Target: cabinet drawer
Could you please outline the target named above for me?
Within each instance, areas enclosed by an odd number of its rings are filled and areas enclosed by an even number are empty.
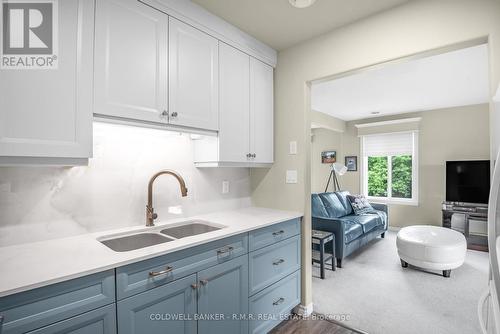
[[[249,250],[252,251],[273,244],[277,242],[291,237],[300,234],[300,218],[295,219],[284,222],[260,229],[249,233]]]
[[[114,270],[109,270],[104,272],[68,281],[36,289],[26,292],[17,294],[0,299],[0,315],[4,316],[4,321],[2,334],[17,333],[23,333],[40,328],[112,303],[115,301],[115,283]]]
[[[290,274],[300,268],[300,236],[296,236],[250,253],[249,258],[249,270],[250,274],[249,281],[249,294],[252,295]]]
[[[56,323],[30,332],[27,334],[43,334],[66,333],[91,334],[116,334],[116,304],[111,304],[106,306]]]
[[[290,313],[292,309],[300,303],[300,271],[296,271],[283,279],[250,298],[249,303],[249,308],[250,314],[253,320],[250,321],[250,333],[266,333],[282,321],[285,320],[285,316]],[[259,318],[260,315],[266,316]]]
[[[242,234],[233,237],[227,238],[176,252],[159,257],[125,266],[116,269],[117,291],[117,296],[118,300],[134,295],[165,284],[177,279],[184,277],[217,264],[222,263],[248,253],[248,238],[246,234]],[[152,272],[161,274],[153,276]]]

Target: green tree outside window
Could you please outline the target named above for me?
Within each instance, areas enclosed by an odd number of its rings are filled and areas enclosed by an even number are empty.
[[[392,197],[412,199],[412,156],[408,155],[404,155],[402,156],[396,156],[392,157]]]
[[[401,156],[383,157],[368,157],[368,196],[379,197],[388,197],[388,188],[389,190],[388,178],[389,173],[391,173],[392,184],[390,185],[391,189],[392,197],[397,198],[412,199],[412,155],[403,155]],[[391,171],[389,171],[389,160],[390,162],[390,167]]]
[[[368,157],[368,195],[376,197],[388,197],[388,157]]]

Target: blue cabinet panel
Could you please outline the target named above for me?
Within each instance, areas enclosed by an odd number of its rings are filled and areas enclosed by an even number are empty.
[[[4,317],[3,331],[2,334],[19,333],[24,333],[74,316],[115,302],[115,277],[114,270],[110,270],[103,272],[83,277],[9,296],[0,299],[0,312]]]
[[[183,250],[163,256],[125,266],[117,269],[117,296],[119,300],[171,282],[217,264],[225,262],[248,253],[248,238],[247,234],[242,234]],[[166,274],[153,277],[150,274],[151,271],[158,272],[168,269],[170,269]]]
[[[186,277],[147,291],[122,300],[117,303],[118,333],[123,334],[195,334],[197,331],[197,325],[194,319],[197,307],[196,292],[196,275],[191,275]]]
[[[248,334],[248,321],[243,318],[239,319],[239,315],[247,316],[248,310],[248,260],[247,256],[242,256],[228,262],[209,268],[198,273],[198,314],[201,318],[198,322],[198,328],[199,334],[229,333],[232,334]],[[221,318],[206,318],[220,315]]]
[[[256,230],[249,232],[249,251],[253,251],[258,249],[264,247],[268,246],[296,235],[300,234],[300,218],[287,221]]]
[[[110,305],[82,314],[33,331],[31,331],[27,334],[61,334],[65,333],[78,334],[116,334],[116,304],[110,304]]]
[[[300,244],[300,236],[298,235],[293,237],[250,253],[249,256],[249,294],[252,295],[290,274],[299,269],[301,261]]]
[[[290,314],[291,310],[300,303],[301,294],[300,293],[300,271],[295,272],[260,292],[250,298],[249,307],[250,314],[253,319],[249,323],[251,334],[266,333],[277,325],[282,321],[286,319],[286,316]],[[264,314],[266,318],[262,317]]]

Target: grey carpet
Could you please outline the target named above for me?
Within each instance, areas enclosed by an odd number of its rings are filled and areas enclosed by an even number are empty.
[[[319,265],[313,265],[313,300],[315,312],[337,316],[345,314],[349,317],[345,324],[365,331],[371,334],[471,334],[480,333],[476,310],[480,294],[487,288],[488,276],[488,253],[468,250],[464,265],[452,271],[450,279],[442,277],[440,272],[429,273],[411,267],[402,269],[396,250],[396,233],[390,230],[384,239],[379,238],[345,259],[343,267],[334,272],[326,269],[326,277],[323,281],[319,277]]]

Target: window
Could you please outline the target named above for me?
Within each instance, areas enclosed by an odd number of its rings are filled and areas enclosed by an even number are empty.
[[[361,148],[363,153],[362,162],[362,176],[363,192],[365,196],[371,199],[390,203],[416,205],[418,204],[418,132],[414,131],[410,132],[405,132],[384,134],[366,135],[361,137]]]

